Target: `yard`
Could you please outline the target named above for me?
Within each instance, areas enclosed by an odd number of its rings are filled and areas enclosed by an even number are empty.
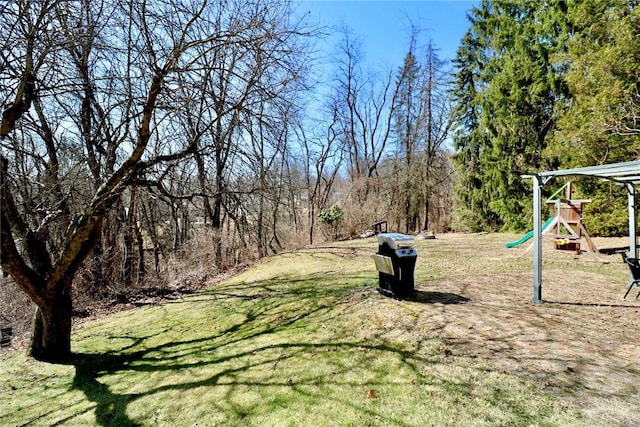
[[[0,424],[5,425],[339,425],[438,425],[640,425],[640,339],[640,300],[636,300],[637,289],[623,301],[629,274],[619,255],[598,256],[553,250],[548,242],[544,243],[543,304],[532,304],[532,255],[522,254],[524,248],[504,249],[504,244],[518,236],[505,234],[445,234],[433,240],[417,241],[416,301],[399,301],[381,296],[376,290],[377,277],[371,257],[378,247],[375,238],[344,242],[271,257],[236,277],[182,298],[132,309],[76,327],[72,346],[78,357],[70,365],[49,365],[27,359],[21,354],[3,355],[0,373]],[[625,246],[626,240],[596,239],[598,247]]]

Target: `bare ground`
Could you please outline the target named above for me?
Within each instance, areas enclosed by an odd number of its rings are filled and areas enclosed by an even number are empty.
[[[464,278],[417,282],[418,301],[431,304],[416,317],[415,331],[429,331],[449,345],[453,356],[480,360],[500,369],[535,381],[543,388],[570,400],[580,406],[589,418],[613,425],[640,426],[640,333],[640,299],[635,299],[639,289],[635,287],[625,301],[622,297],[628,285],[620,255],[598,256],[603,264],[586,254],[578,255],[550,249],[548,243],[544,249],[543,304],[530,303],[533,292],[533,271],[483,274],[482,266],[476,266],[474,274]],[[481,259],[491,254],[518,264],[522,257],[489,242],[484,246],[465,249],[459,235],[438,237],[445,240],[431,247],[457,248],[458,256],[475,256]],[[624,246],[625,240],[602,239],[596,242],[599,246]],[[524,254],[524,260],[530,260],[532,256]]]
[[[640,426],[640,406],[638,399],[640,380],[640,344],[637,327],[640,323],[640,304],[620,302],[620,296],[603,299],[602,295],[592,297],[590,277],[586,275],[547,291],[547,300],[564,302],[546,302],[540,306],[524,302],[530,293],[520,289],[505,289],[495,284],[515,286],[530,277],[526,275],[505,274],[499,276],[468,280],[438,282],[438,291],[463,296],[470,299],[466,304],[443,304],[428,316],[429,327],[438,330],[438,335],[463,354],[459,356],[483,359],[508,372],[514,372],[538,382],[545,388],[576,401],[586,412],[599,418],[618,411],[636,415],[634,421]],[[429,287],[420,285],[418,289],[428,293]]]

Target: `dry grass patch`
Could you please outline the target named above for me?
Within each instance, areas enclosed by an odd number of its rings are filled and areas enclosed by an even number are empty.
[[[523,254],[523,249],[505,249],[497,244],[510,240],[501,235],[472,236],[458,235],[442,235],[438,241],[421,243],[423,255],[422,271],[429,272],[431,265],[447,279],[429,282],[420,279],[417,288],[427,299],[434,292],[469,298],[467,303],[453,305],[435,300],[433,306],[418,310],[415,327],[419,331],[431,330],[434,336],[440,337],[453,354],[497,367],[535,381],[542,388],[579,405],[588,416],[594,416],[598,423],[640,423],[640,405],[637,398],[640,381],[640,338],[636,332],[640,321],[640,300],[633,299],[634,295],[621,299],[627,289],[629,272],[619,255],[599,256],[600,262],[590,255],[554,250],[549,243],[545,243],[543,255],[543,304],[531,304],[533,280],[531,254]],[[451,267],[441,256],[438,246],[446,248],[463,265]],[[629,241],[618,239],[599,239],[595,242],[601,247],[618,247]]]

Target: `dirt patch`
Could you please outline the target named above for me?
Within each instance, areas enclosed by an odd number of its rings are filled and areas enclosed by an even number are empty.
[[[568,276],[559,271],[548,271],[544,283],[544,304],[528,303],[532,295],[532,274],[504,274],[461,280],[449,280],[417,284],[418,295],[425,295],[422,313],[417,320],[416,329],[433,332],[447,344],[453,356],[476,359],[502,370],[535,380],[543,388],[574,401],[591,417],[605,421],[619,422],[622,418],[633,425],[640,425],[640,405],[637,400],[640,384],[640,339],[637,328],[640,323],[640,300],[630,299],[622,300],[623,290],[598,274],[575,272]]]

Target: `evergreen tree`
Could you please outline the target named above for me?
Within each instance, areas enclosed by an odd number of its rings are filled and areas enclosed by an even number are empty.
[[[542,153],[547,143],[547,138],[557,119],[556,106],[565,96],[565,86],[562,82],[562,73],[555,61],[557,52],[561,51],[565,24],[563,2],[538,2],[495,0],[484,0],[480,7],[472,10],[470,18],[472,26],[457,54],[454,95],[456,100],[454,119],[458,126],[454,142],[459,152],[457,159],[462,184],[460,190],[463,207],[470,210],[482,204],[482,216],[473,217],[470,226],[476,228],[522,229],[528,225],[531,209],[530,192],[520,175],[524,172],[539,170],[543,164]]]
[[[584,0],[573,5],[568,14],[572,27],[572,33],[565,56],[568,70],[566,77],[572,98],[558,123],[558,129],[546,153],[547,157],[563,167],[577,167],[612,163],[638,159],[640,152],[640,46],[638,39],[640,32],[640,8],[637,1],[603,0]],[[592,199],[585,212],[584,222],[593,235],[617,235],[626,234],[628,229],[625,188],[590,179],[581,181],[578,188],[582,196]]]
[[[638,38],[640,31],[640,8],[635,1],[603,0],[584,0],[570,10],[569,17],[573,23],[573,36],[569,44],[567,81],[572,95],[572,101],[559,123],[554,145],[548,154],[557,157],[564,167],[596,165],[636,159],[640,153],[640,46]]]
[[[490,195],[482,184],[483,177],[482,150],[489,145],[486,135],[481,131],[479,121],[480,109],[477,101],[479,88],[482,84],[480,73],[482,65],[486,60],[480,39],[472,27],[465,35],[453,63],[457,70],[454,74],[454,86],[452,90],[452,96],[454,107],[452,113],[454,130],[453,139],[456,152],[454,159],[458,175],[456,195],[461,205],[458,209],[459,225],[472,231],[481,231],[496,228],[500,220],[489,208]],[[471,16],[472,23],[475,18]]]

